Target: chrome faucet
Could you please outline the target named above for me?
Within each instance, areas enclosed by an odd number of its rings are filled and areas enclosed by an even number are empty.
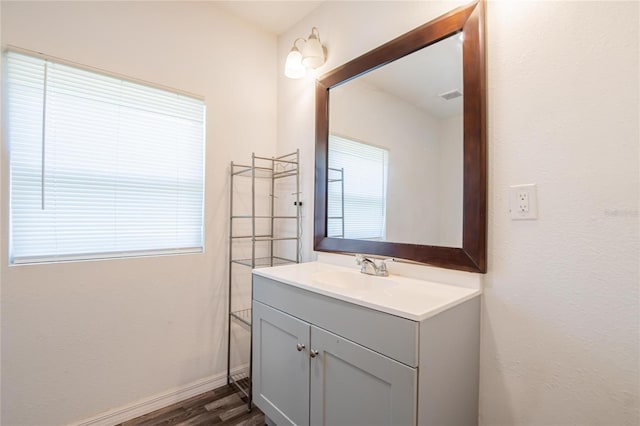
[[[356,263],[361,266],[361,273],[378,276],[387,276],[389,275],[385,261],[386,260],[381,260],[380,263],[376,263],[376,261],[368,258],[360,254],[356,254]],[[371,265],[372,272],[369,272],[368,265]]]

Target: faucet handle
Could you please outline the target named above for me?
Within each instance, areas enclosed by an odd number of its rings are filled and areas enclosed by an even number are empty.
[[[362,265],[365,259],[365,256],[361,254],[356,254],[356,264],[358,265]]]
[[[394,258],[390,258],[386,259],[380,260],[380,264],[378,270],[380,274],[381,275],[386,276],[388,275],[387,262],[393,262],[394,260]]]

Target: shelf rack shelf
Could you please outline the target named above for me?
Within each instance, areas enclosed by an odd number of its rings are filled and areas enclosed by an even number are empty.
[[[238,309],[238,297],[233,289],[234,278],[238,272],[234,268],[260,268],[300,262],[300,214],[299,149],[292,153],[277,157],[262,157],[252,154],[250,166],[231,162],[230,169],[229,279],[228,294],[229,321],[228,326],[227,383],[234,386],[246,398],[248,411],[252,409],[251,374],[251,329],[252,319],[251,298],[240,300],[241,308]],[[231,361],[232,349],[232,324],[239,324],[249,337],[248,367],[232,371]],[[282,207],[275,204],[277,185],[287,185],[280,179],[291,178],[294,182],[285,188],[294,188],[289,191],[293,198],[294,214],[276,214],[276,210]],[[250,195],[234,190],[234,179],[249,179]],[[295,221],[295,231],[285,235],[280,235],[277,224]],[[250,213],[236,214],[234,203],[244,196],[245,205],[250,205]],[[286,255],[278,255],[278,244],[295,244],[295,248]],[[250,244],[250,257],[245,253],[241,256],[236,256],[237,244]],[[267,184],[270,192],[266,194],[260,192],[259,181]],[[258,205],[265,194],[269,205]],[[260,208],[261,214],[255,213]]]
[[[236,389],[240,392],[250,401],[251,400],[250,371],[250,367],[236,372],[232,374],[228,374],[228,382],[236,387]],[[252,409],[249,405],[248,410]]]
[[[241,323],[249,327],[251,327],[251,310],[252,309],[248,308],[247,309],[243,309],[238,311],[231,312],[230,315]]]
[[[274,256],[270,257],[265,257],[257,258],[235,259],[231,261],[234,263],[246,266],[253,268],[257,268],[275,266],[293,263],[299,263],[295,260],[294,260]]]

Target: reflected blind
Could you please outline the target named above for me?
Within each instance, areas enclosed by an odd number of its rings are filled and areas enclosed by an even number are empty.
[[[328,212],[327,235],[352,239],[370,239],[377,240],[385,238],[388,151],[384,149],[339,137],[330,134],[329,138],[328,161],[329,172],[328,193]]]
[[[10,154],[10,199],[11,225],[10,250],[12,263],[25,263],[203,251],[204,120],[205,106],[201,100],[109,76],[14,52],[7,52],[7,85],[8,135]]]

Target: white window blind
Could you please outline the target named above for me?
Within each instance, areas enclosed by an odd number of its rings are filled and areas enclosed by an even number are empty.
[[[10,149],[11,263],[24,263],[203,251],[204,104],[201,100],[117,78],[14,52],[7,52],[8,141]]]
[[[387,150],[336,136],[330,134],[329,138],[328,161],[329,172],[328,193],[328,212],[327,235],[353,239],[373,239],[377,240],[385,238],[385,231],[388,155]]]

